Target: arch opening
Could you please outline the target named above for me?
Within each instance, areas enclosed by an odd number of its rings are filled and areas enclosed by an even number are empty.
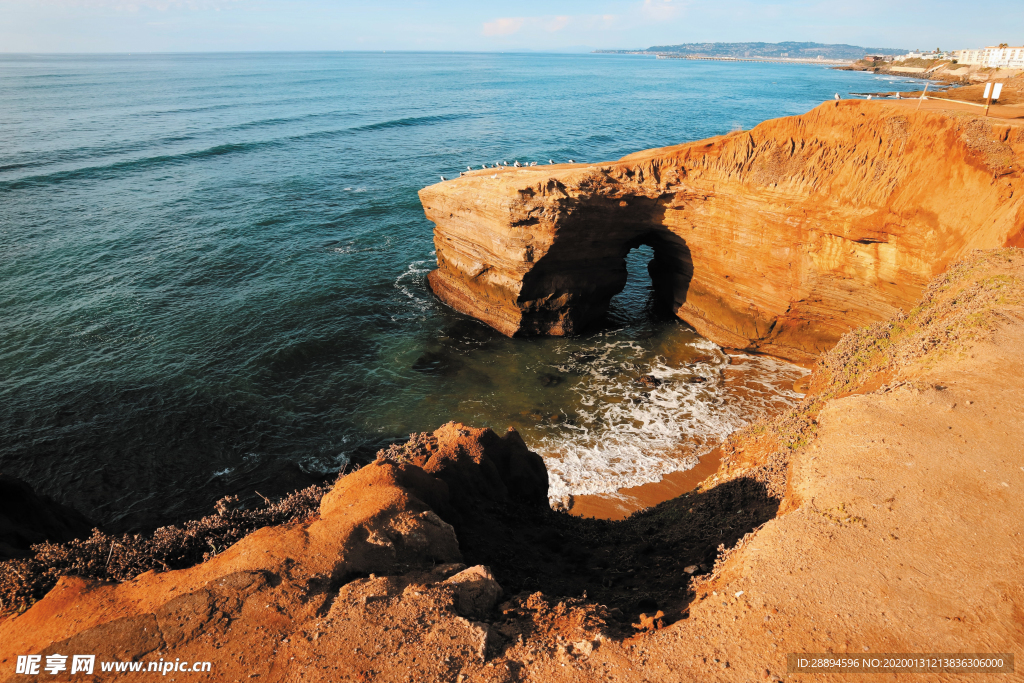
[[[611,296],[603,320],[599,325],[603,327],[619,328],[664,322],[674,318],[668,297],[655,286],[655,281],[651,274],[651,267],[655,260],[655,247],[645,241],[634,245],[630,245],[623,259],[623,265],[626,271],[626,278],[621,290]]]
[[[604,327],[635,324],[645,320],[673,317],[685,301],[693,271],[690,253],[685,241],[660,225],[627,223],[596,238],[591,231],[580,230],[578,240],[568,239],[544,256],[524,279],[519,302],[522,315],[520,333],[566,335],[583,333]]]

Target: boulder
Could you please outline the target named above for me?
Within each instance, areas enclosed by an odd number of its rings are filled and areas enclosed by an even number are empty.
[[[494,578],[489,568],[479,565],[464,570],[447,579],[444,583],[457,586],[457,596],[456,607],[460,615],[470,618],[482,619],[495,607],[503,592],[501,587]]]
[[[432,433],[416,434],[405,444],[378,453],[378,459],[410,463],[422,469],[423,475],[440,482],[446,487],[445,501],[437,500],[431,504],[445,519],[452,519],[476,515],[481,509],[504,503],[517,502],[538,505],[547,505],[548,475],[542,458],[528,448],[518,432],[511,428],[501,437],[489,428],[474,428],[450,421]]]

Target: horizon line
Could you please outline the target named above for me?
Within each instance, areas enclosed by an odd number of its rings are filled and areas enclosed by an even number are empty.
[[[575,51],[570,48],[543,50],[520,48],[505,50],[413,50],[402,49],[368,50],[326,49],[312,50],[270,49],[248,50],[184,50],[158,51],[62,52],[20,52],[0,50],[0,55],[48,56],[53,55],[135,55],[204,54],[264,54],[268,53],[285,54],[350,53],[367,53],[376,54],[392,52],[410,54],[425,53],[436,54],[611,54],[627,52],[627,49],[600,48]],[[639,53],[645,51],[638,49],[630,53]]]

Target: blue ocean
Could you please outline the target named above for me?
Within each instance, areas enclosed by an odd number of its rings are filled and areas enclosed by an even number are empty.
[[[685,467],[758,412],[777,410],[797,400],[791,383],[806,371],[768,358],[724,353],[658,306],[650,291],[644,247],[629,255],[630,280],[603,323],[586,335],[569,339],[506,338],[439,303],[425,284],[434,260],[432,232],[416,191],[471,166],[498,161],[595,161],[752,127],[767,118],[803,113],[837,93],[920,89],[917,84],[813,65],[698,62],[626,55],[343,53],[71,56],[0,55],[0,468],[113,530],[139,530],[208,513],[221,495],[277,496],[371,457],[380,447],[454,419],[503,431],[513,425],[548,462],[553,493],[613,493]],[[636,381],[651,373],[664,381],[652,389]]]

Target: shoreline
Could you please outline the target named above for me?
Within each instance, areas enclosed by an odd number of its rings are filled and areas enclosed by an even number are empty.
[[[825,65],[830,66],[851,65],[853,60],[803,58],[773,58],[767,57],[763,58],[743,57],[710,57],[690,55],[678,55],[656,54],[656,59],[676,59],[696,61],[714,61],[781,64]]]
[[[625,486],[617,489],[615,493],[571,495],[571,504],[566,509],[569,514],[579,517],[618,521],[623,520],[638,512],[651,508],[695,490],[704,482],[715,475],[718,471],[724,456],[723,450],[730,438],[742,432],[749,424],[738,427],[719,444],[706,453],[698,457],[696,465],[688,469],[670,472],[657,481],[634,486]],[[776,359],[802,367],[811,372],[793,381],[791,391],[804,396],[808,393],[810,379],[815,366],[810,363],[797,363]],[[791,410],[793,406],[769,413],[763,416],[769,419]],[[729,352],[733,349],[722,349],[734,365],[740,357]],[[784,385],[777,390],[784,390]]]
[[[697,488],[700,484],[718,471],[723,455],[720,445],[698,459],[698,463],[690,469],[672,472],[666,475],[659,482],[653,482],[634,487],[621,488],[614,494],[583,495],[573,496],[569,514],[579,517],[617,521],[622,520],[639,511],[654,507],[661,503],[674,499]]]
[[[907,78],[944,83],[948,86],[966,85],[974,83],[982,83],[1004,79],[1012,79],[1024,73],[1021,69],[981,67],[976,65],[959,65],[941,62],[933,66],[923,67],[893,67],[890,62],[888,66],[877,66],[856,62],[846,65],[833,66],[833,70],[871,73],[877,75]]]

